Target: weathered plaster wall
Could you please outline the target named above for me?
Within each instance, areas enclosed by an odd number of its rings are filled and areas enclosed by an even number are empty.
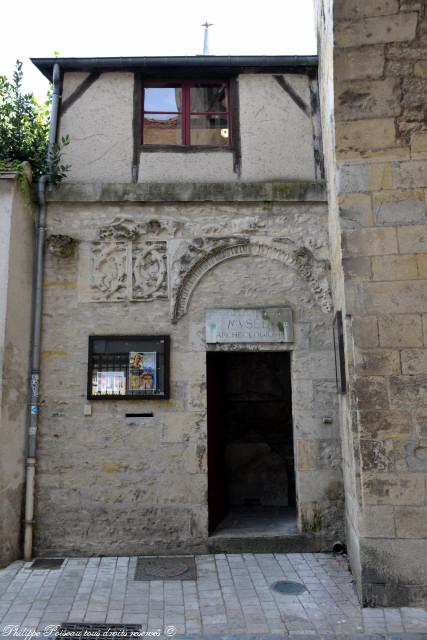
[[[33,209],[28,191],[28,185],[23,177],[22,184],[15,173],[0,172],[0,443],[0,566],[4,566],[21,556],[20,544],[24,482],[25,431],[27,400],[31,310],[33,242]]]
[[[302,106],[298,106],[286,90],[279,83],[273,75],[242,75],[239,80],[240,130],[242,150],[242,180],[297,179],[309,180],[315,178],[315,172],[313,148],[313,126],[311,114],[311,101],[308,76],[278,76],[285,80],[300,98],[306,108],[305,113]]]
[[[139,553],[205,550],[207,541],[206,376],[205,309],[213,307],[289,305],[293,308],[296,336],[291,358],[300,529],[318,532],[329,542],[341,533],[343,500],[328,278],[327,216],[322,196],[306,202],[256,200],[248,202],[197,202],[200,190],[168,187],[168,193],[174,193],[173,203],[150,202],[138,196],[138,186],[134,190],[134,203],[125,204],[120,194],[116,200],[89,202],[84,185],[73,192],[73,203],[65,202],[67,185],[52,193],[48,211],[48,235],[67,235],[79,242],[75,255],[47,254],[44,309],[42,399],[37,486],[36,549],[38,554]],[[93,401],[91,416],[83,416],[86,392],[88,335],[117,333],[136,334],[171,334],[171,399],[164,401]],[[133,285],[116,288],[116,282],[129,283],[130,273],[120,265],[124,250],[138,256],[147,246],[167,255],[168,276],[147,300],[141,293],[147,284],[144,273],[132,278]],[[197,262],[200,266],[200,278],[188,290],[186,276]],[[154,418],[125,419],[125,412],[153,411]],[[284,349],[286,345],[256,345],[251,348]],[[333,417],[333,424],[323,424],[324,415]],[[106,260],[99,263],[100,251]],[[56,246],[52,236],[48,246]]]
[[[425,409],[426,343],[425,339],[426,287],[426,178],[427,136],[425,120],[427,82],[424,62],[427,39],[426,1],[389,0],[378,2],[342,0],[319,3],[319,26],[321,45],[321,79],[328,162],[330,197],[330,225],[336,306],[346,312],[346,341],[349,379],[349,396],[342,401],[344,458],[349,460],[346,487],[348,539],[352,557],[352,564],[363,600],[372,604],[425,604],[427,597],[426,456]]]
[[[88,79],[88,74],[80,72],[66,73],[63,84],[62,102],[59,127],[59,137],[69,135],[71,141],[69,146],[63,148],[62,157],[64,164],[70,164],[71,168],[67,176],[67,180],[88,182],[97,181],[106,181],[127,182],[131,180],[133,144],[132,124],[133,112],[133,93],[134,75],[130,73],[103,73],[88,86],[84,84]]]
[[[312,100],[309,77],[302,75],[276,76],[285,81],[285,88],[270,74],[241,74],[237,82],[239,130],[234,133],[236,139],[240,138],[241,167],[232,151],[212,151],[192,153],[140,152],[138,128],[133,119],[140,119],[138,101],[134,95],[134,75],[130,73],[104,73],[100,75],[73,72],[64,74],[62,105],[60,123],[60,136],[69,135],[71,142],[63,151],[63,161],[72,165],[66,181],[81,182],[132,182],[136,172],[134,164],[139,162],[138,179],[141,183],[161,182],[215,182],[247,180],[295,179],[306,180],[316,179],[313,145],[316,113],[312,114]]]
[[[213,182],[234,181],[238,179],[233,169],[233,154],[231,150],[214,152],[198,152],[194,154],[183,153],[141,152],[140,156],[139,179],[140,183],[180,181],[187,182],[209,180]]]

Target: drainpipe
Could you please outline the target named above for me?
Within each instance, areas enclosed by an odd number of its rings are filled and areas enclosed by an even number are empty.
[[[38,207],[36,225],[36,247],[35,268],[33,286],[33,299],[31,357],[31,371],[29,395],[31,399],[29,405],[27,417],[27,447],[26,470],[25,519],[24,542],[24,559],[29,562],[32,558],[33,540],[35,481],[35,474],[37,462],[37,442],[38,420],[40,408],[40,397],[39,392],[40,374],[41,332],[43,288],[44,256],[44,249],[46,229],[46,186],[49,180],[49,175],[43,175],[38,182]],[[60,96],[60,64],[54,64],[53,73],[53,84],[48,151],[48,164],[50,161],[52,148],[56,141]]]

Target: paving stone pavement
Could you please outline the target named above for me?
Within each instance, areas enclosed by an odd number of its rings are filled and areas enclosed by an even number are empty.
[[[418,608],[360,609],[346,557],[325,554],[217,554],[196,556],[197,580],[158,580],[139,582],[134,580],[137,557],[67,558],[59,570],[30,570],[30,564],[19,561],[0,571],[0,636],[31,638],[31,631],[53,639],[56,626],[64,622],[120,623],[139,624],[154,637],[197,638],[228,638],[273,640],[277,638],[358,638],[389,638],[393,640],[427,640],[427,610]],[[288,580],[303,583],[308,591],[296,597],[273,592],[270,586],[278,580]]]

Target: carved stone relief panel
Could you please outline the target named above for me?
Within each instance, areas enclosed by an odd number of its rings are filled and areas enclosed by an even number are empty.
[[[167,298],[168,291],[167,280],[167,243],[163,241],[148,241],[144,243],[133,243],[132,252],[132,275],[133,279],[132,286],[134,299],[143,299],[148,300],[158,298]]]
[[[127,267],[129,248],[129,244],[125,242],[112,242],[106,243],[98,242],[92,244],[91,275],[90,287],[93,301],[113,301],[124,300],[128,298],[128,271]]]
[[[113,302],[129,300],[146,301],[168,297],[167,241],[139,241],[128,240],[124,241],[99,242],[91,243],[88,248],[88,259],[82,256],[83,260],[80,271],[82,283],[81,290],[83,299],[95,302]],[[85,280],[89,285],[87,289],[84,285]]]

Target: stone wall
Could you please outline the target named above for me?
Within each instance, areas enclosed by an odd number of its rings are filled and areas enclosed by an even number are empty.
[[[34,209],[31,200],[26,176],[21,177],[15,172],[1,171],[0,176],[0,444],[0,568],[21,557],[21,537],[23,510],[25,438],[31,321],[33,234]]]
[[[246,190],[221,184],[169,185],[157,191],[119,185],[65,185],[50,191],[48,211],[48,246],[45,280],[41,393],[43,400],[39,437],[35,541],[37,554],[125,554],[202,551],[207,549],[206,372],[205,312],[207,308],[234,307],[292,306],[296,337],[293,345],[267,344],[240,345],[241,350],[291,350],[292,394],[299,529],[318,535],[320,548],[328,548],[337,535],[341,537],[343,496],[333,349],[325,196],[320,185],[297,183],[249,183]],[[171,338],[171,398],[163,401],[92,401],[90,415],[85,415],[89,334],[169,334]],[[168,272],[157,287],[147,290],[144,272],[131,272],[136,259],[146,250],[160,254]],[[153,411],[153,418],[126,419],[125,412]],[[322,421],[325,416],[332,417],[332,423]]]
[[[427,161],[426,94],[427,86],[426,57],[427,29],[425,0],[343,0],[318,2],[321,89],[330,204],[330,229],[335,307],[344,309],[349,390],[341,405],[348,542],[353,566],[363,601],[370,604],[425,604],[427,599],[426,504],[427,448],[425,416],[427,360],[426,339],[426,213]]]

